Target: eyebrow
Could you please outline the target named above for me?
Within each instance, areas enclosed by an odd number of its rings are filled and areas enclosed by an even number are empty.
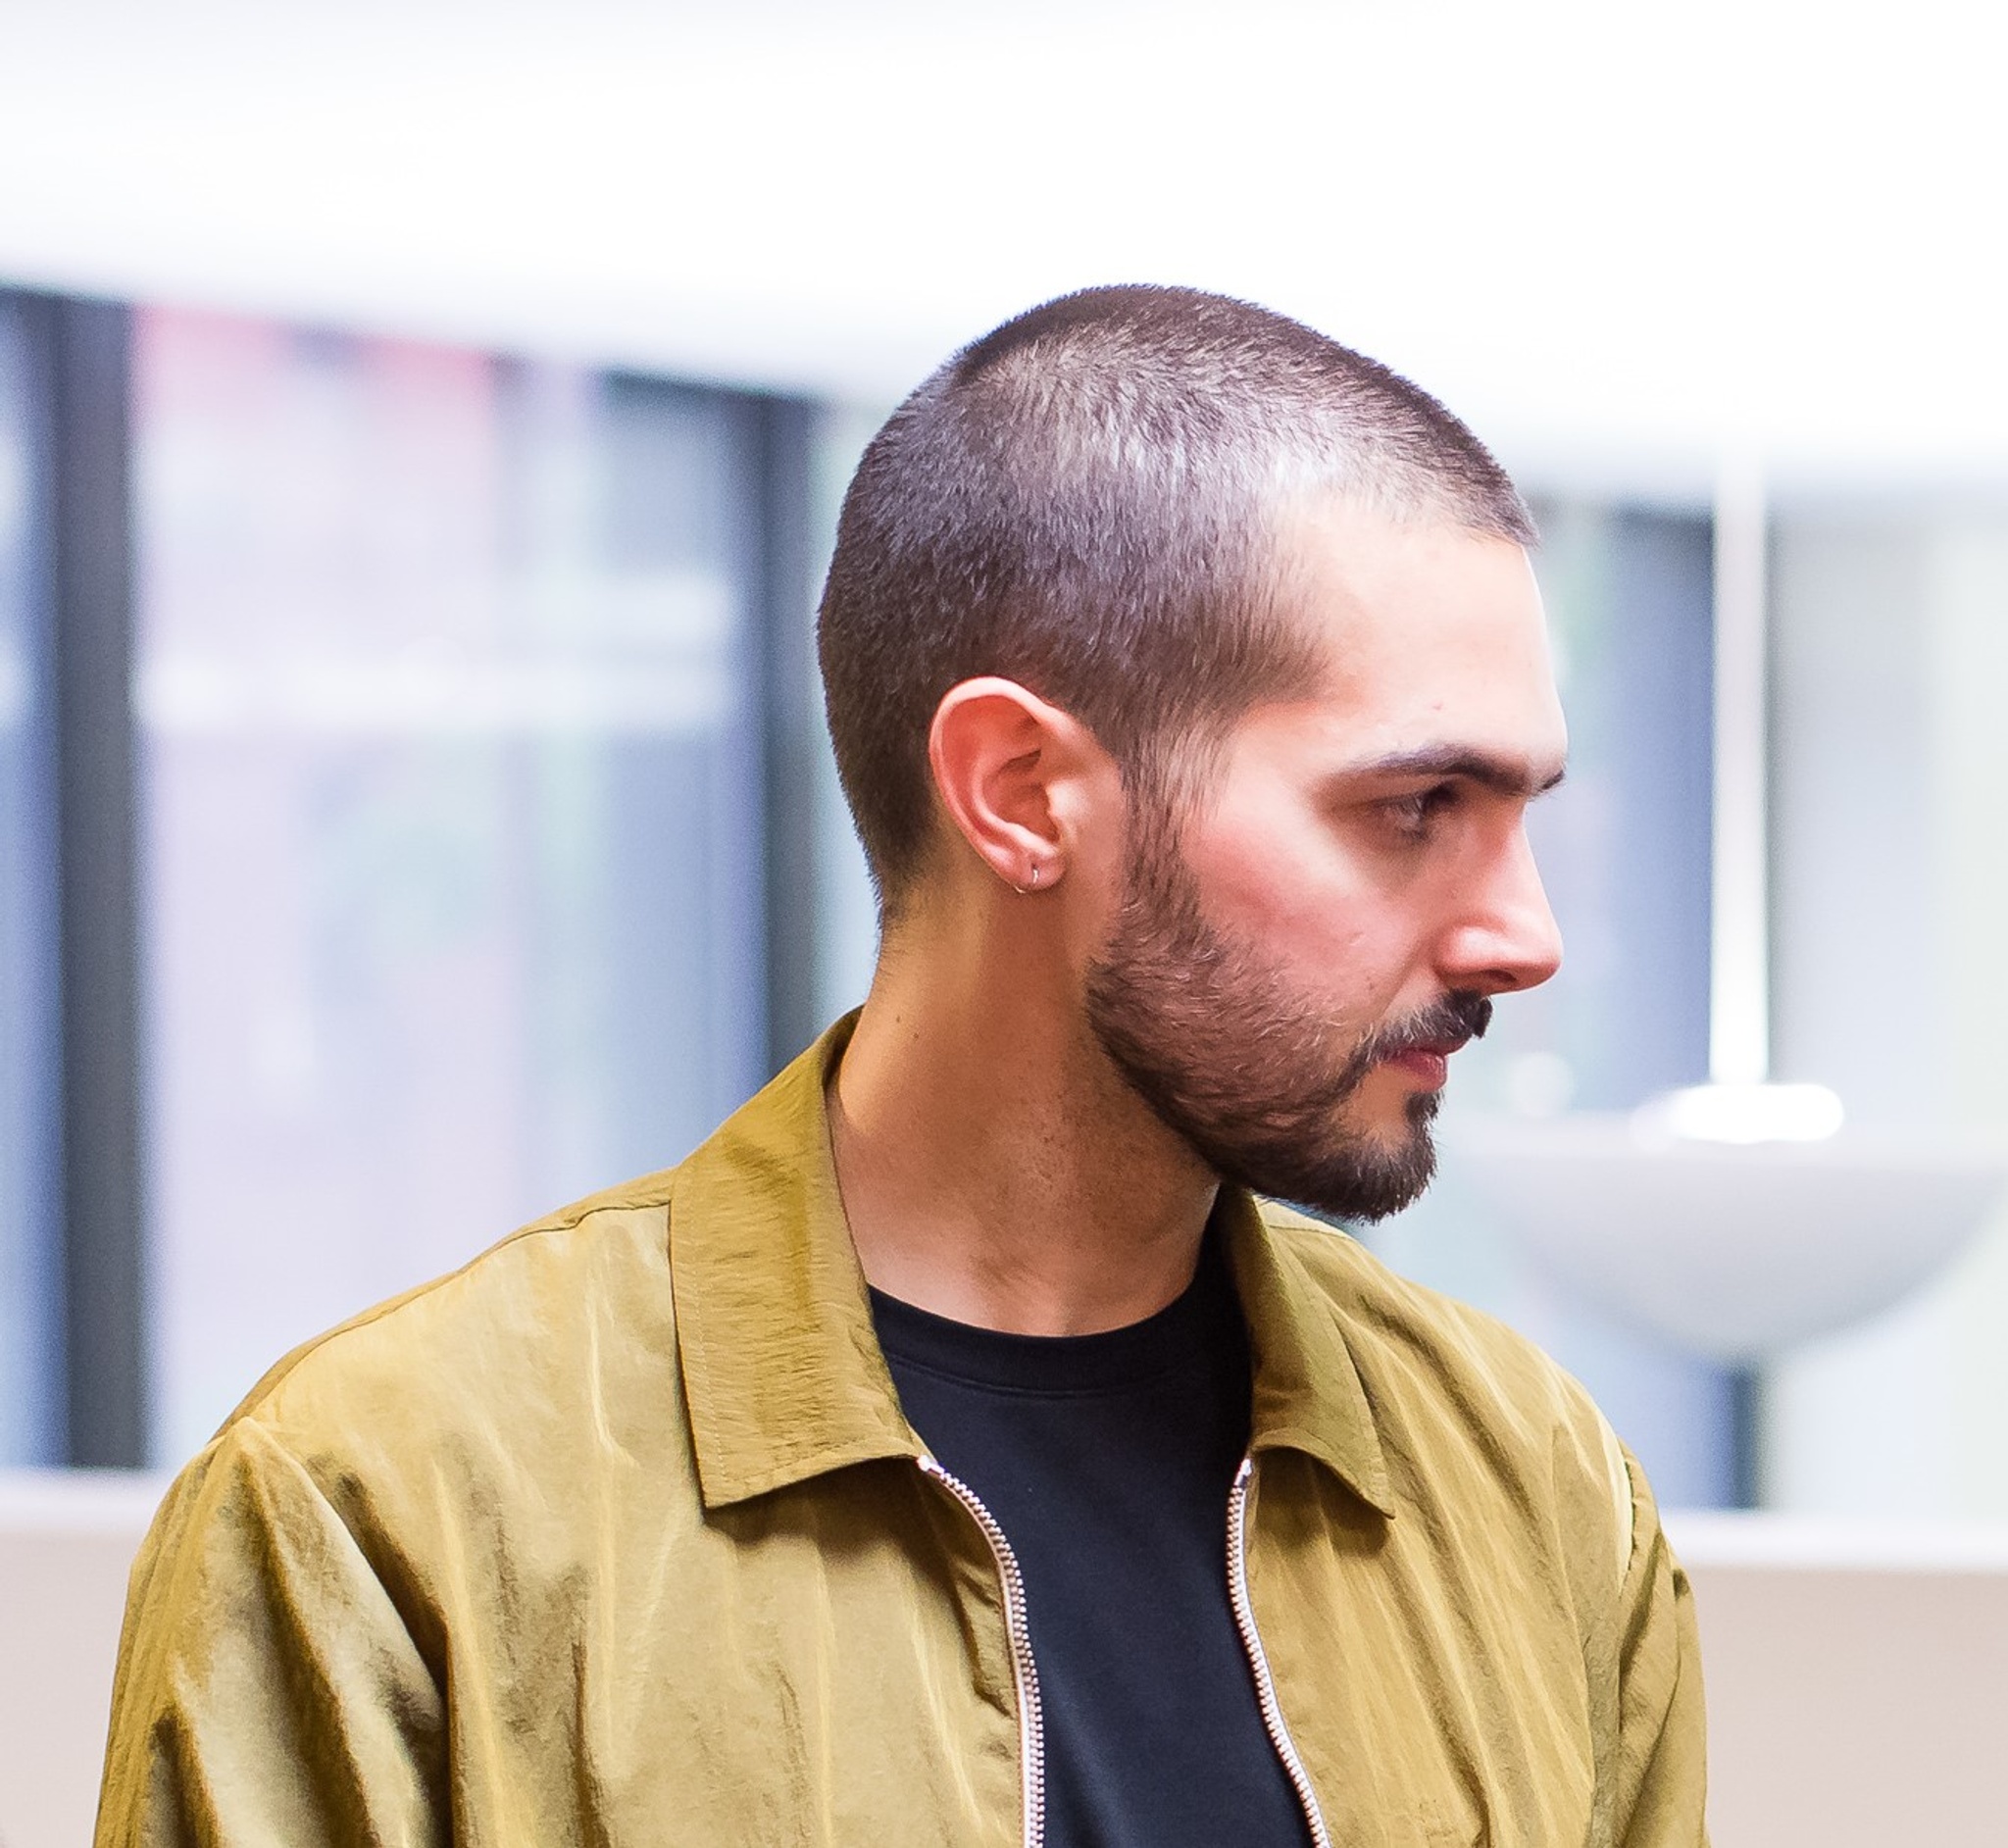
[[[1461,777],[1515,800],[1531,800],[1551,790],[1564,781],[1565,767],[1558,767],[1543,777],[1520,761],[1469,747],[1444,744],[1396,753],[1347,766],[1341,774],[1347,780],[1369,777]]]

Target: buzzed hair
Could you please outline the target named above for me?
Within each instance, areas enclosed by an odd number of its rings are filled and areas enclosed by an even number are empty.
[[[1162,770],[1172,753],[1219,739],[1249,707],[1304,684],[1322,669],[1315,636],[1279,607],[1276,522],[1291,497],[1324,489],[1388,514],[1532,543],[1533,522],[1513,483],[1473,432],[1433,398],[1382,366],[1274,311],[1195,290],[1136,285],[1082,290],[1026,312],[961,350],[910,395],[869,444],[845,496],[817,629],[828,716],[841,780],[889,922],[921,873],[934,824],[927,742],[936,706],[953,685],[981,674],[1008,676],[1084,724],[1135,786]]]

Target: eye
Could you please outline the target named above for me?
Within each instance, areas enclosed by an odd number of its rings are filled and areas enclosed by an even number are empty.
[[[1398,837],[1407,842],[1422,842],[1429,838],[1433,824],[1461,800],[1461,786],[1453,781],[1446,781],[1413,793],[1384,800],[1378,806]]]

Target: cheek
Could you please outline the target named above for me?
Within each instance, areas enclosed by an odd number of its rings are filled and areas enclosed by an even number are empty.
[[[1407,982],[1418,955],[1400,911],[1335,860],[1329,846],[1316,856],[1280,838],[1280,830],[1251,828],[1215,835],[1202,858],[1187,856],[1201,888],[1206,916],[1223,933],[1248,946],[1258,962],[1280,973],[1294,987],[1347,1018],[1371,1024]]]
[[[1182,851],[1208,912],[1219,924],[1260,939],[1295,939],[1316,933],[1357,929],[1361,896],[1355,871],[1335,849],[1329,828],[1298,805],[1277,797],[1267,801],[1248,799],[1215,812],[1195,837],[1188,832]]]

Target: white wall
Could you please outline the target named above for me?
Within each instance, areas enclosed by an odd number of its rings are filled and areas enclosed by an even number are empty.
[[[1710,1722],[1710,1830],[1714,1848],[1973,1848],[2000,1840],[1999,1741],[2008,1730],[2008,1529],[1943,1529],[1917,1523],[1836,1523],[1781,1516],[1670,1516],[1669,1534],[1690,1572],[1700,1624]]]
[[[1832,1083],[1857,1120],[2008,1141],[2008,987],[2000,969],[2008,910],[2008,504],[1883,504],[1783,512],[1774,557],[1777,629],[1775,1039],[1779,1075]],[[1919,1295],[1870,1324],[1803,1350],[1770,1372],[1766,1391],[1764,1479],[1769,1506],[1832,1514],[2008,1517],[2008,1200],[1963,1259]]]
[[[1800,0],[1711,0],[1619,8],[1573,0],[1390,6],[1329,0],[1022,0],[1009,8],[968,0],[347,0],[276,7],[250,0],[0,0],[0,275],[616,359],[878,399],[904,388],[952,345],[1045,294],[1098,280],[1183,279],[1274,302],[1412,372],[1517,455],[1699,464],[1729,437],[1821,468],[1994,467],[2008,462],[2008,348],[1999,339],[1995,220],[2005,138],[1992,16],[1959,0],[1837,12]]]
[[[90,1838],[128,1569],[165,1485],[162,1478],[119,1473],[0,1472],[0,1844],[7,1848],[75,1848]]]

